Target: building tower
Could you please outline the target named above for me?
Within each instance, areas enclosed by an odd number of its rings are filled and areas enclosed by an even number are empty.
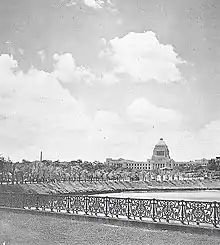
[[[41,150],[40,155],[40,162],[44,161],[43,160],[43,155]]]
[[[153,152],[152,160],[164,159],[168,159],[166,160],[170,159],[169,151],[168,147],[164,141],[163,138],[160,138],[159,142],[155,145]]]
[[[155,170],[156,169],[173,169],[174,165],[174,160],[170,158],[169,150],[168,147],[164,141],[163,138],[160,138],[159,142],[156,144],[153,150],[153,155],[150,161],[151,165],[151,169]]]

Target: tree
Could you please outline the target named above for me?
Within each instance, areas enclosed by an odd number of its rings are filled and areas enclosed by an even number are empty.
[[[219,159],[215,160],[217,159],[211,159],[210,161],[209,159],[208,168],[209,170],[216,171],[220,171],[220,163]]]
[[[2,175],[5,171],[6,160],[5,159],[3,156],[0,156],[0,173],[2,173]]]

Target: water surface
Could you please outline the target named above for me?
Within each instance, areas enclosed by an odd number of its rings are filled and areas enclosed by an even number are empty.
[[[204,201],[220,201],[220,191],[218,190],[207,190],[205,191],[175,191],[167,192],[169,191],[163,192],[146,192],[148,191],[140,192],[128,192],[116,193],[100,194],[100,196],[118,197],[125,198],[134,198],[147,199],[151,199],[155,198],[158,199],[177,200],[185,200]]]

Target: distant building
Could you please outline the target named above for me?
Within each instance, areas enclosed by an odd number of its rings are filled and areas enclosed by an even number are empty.
[[[151,166],[151,170],[155,170],[158,169],[163,170],[167,169],[172,170],[175,166],[176,165],[174,160],[170,158],[169,150],[168,147],[164,141],[162,137],[157,144],[155,146],[153,151],[153,155],[151,159],[148,160]]]
[[[197,166],[201,166],[205,168],[208,166],[209,162],[209,160],[204,158],[200,159],[198,159],[193,161],[177,162],[175,163],[178,164],[180,166],[185,167],[190,167],[188,168],[193,167],[195,168]]]
[[[123,158],[118,159],[106,158],[106,163],[111,166],[118,167],[131,168],[129,169],[142,170],[149,171],[158,169],[163,170],[168,169],[172,170],[176,165],[175,161],[174,160],[170,158],[169,151],[168,147],[163,140],[163,138],[160,139],[160,140],[155,146],[153,150],[153,155],[151,159],[149,159],[145,162],[141,162],[129,160],[121,159]]]
[[[118,167],[128,168],[132,169],[141,170],[150,170],[150,166],[148,162],[139,162],[131,160],[122,159],[122,158],[117,159],[107,158],[106,161],[107,164],[111,166]]]

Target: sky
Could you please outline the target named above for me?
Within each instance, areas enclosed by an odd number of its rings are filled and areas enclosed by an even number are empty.
[[[152,156],[154,146],[162,136],[169,148],[171,157],[177,161],[193,160],[203,158],[214,158],[220,154],[220,2],[215,0],[92,0],[4,0],[0,2],[0,153],[16,161],[24,159],[33,160],[39,159],[39,153],[42,149],[45,159],[58,160],[72,160],[76,159],[104,161],[108,157],[130,159],[144,161]]]

